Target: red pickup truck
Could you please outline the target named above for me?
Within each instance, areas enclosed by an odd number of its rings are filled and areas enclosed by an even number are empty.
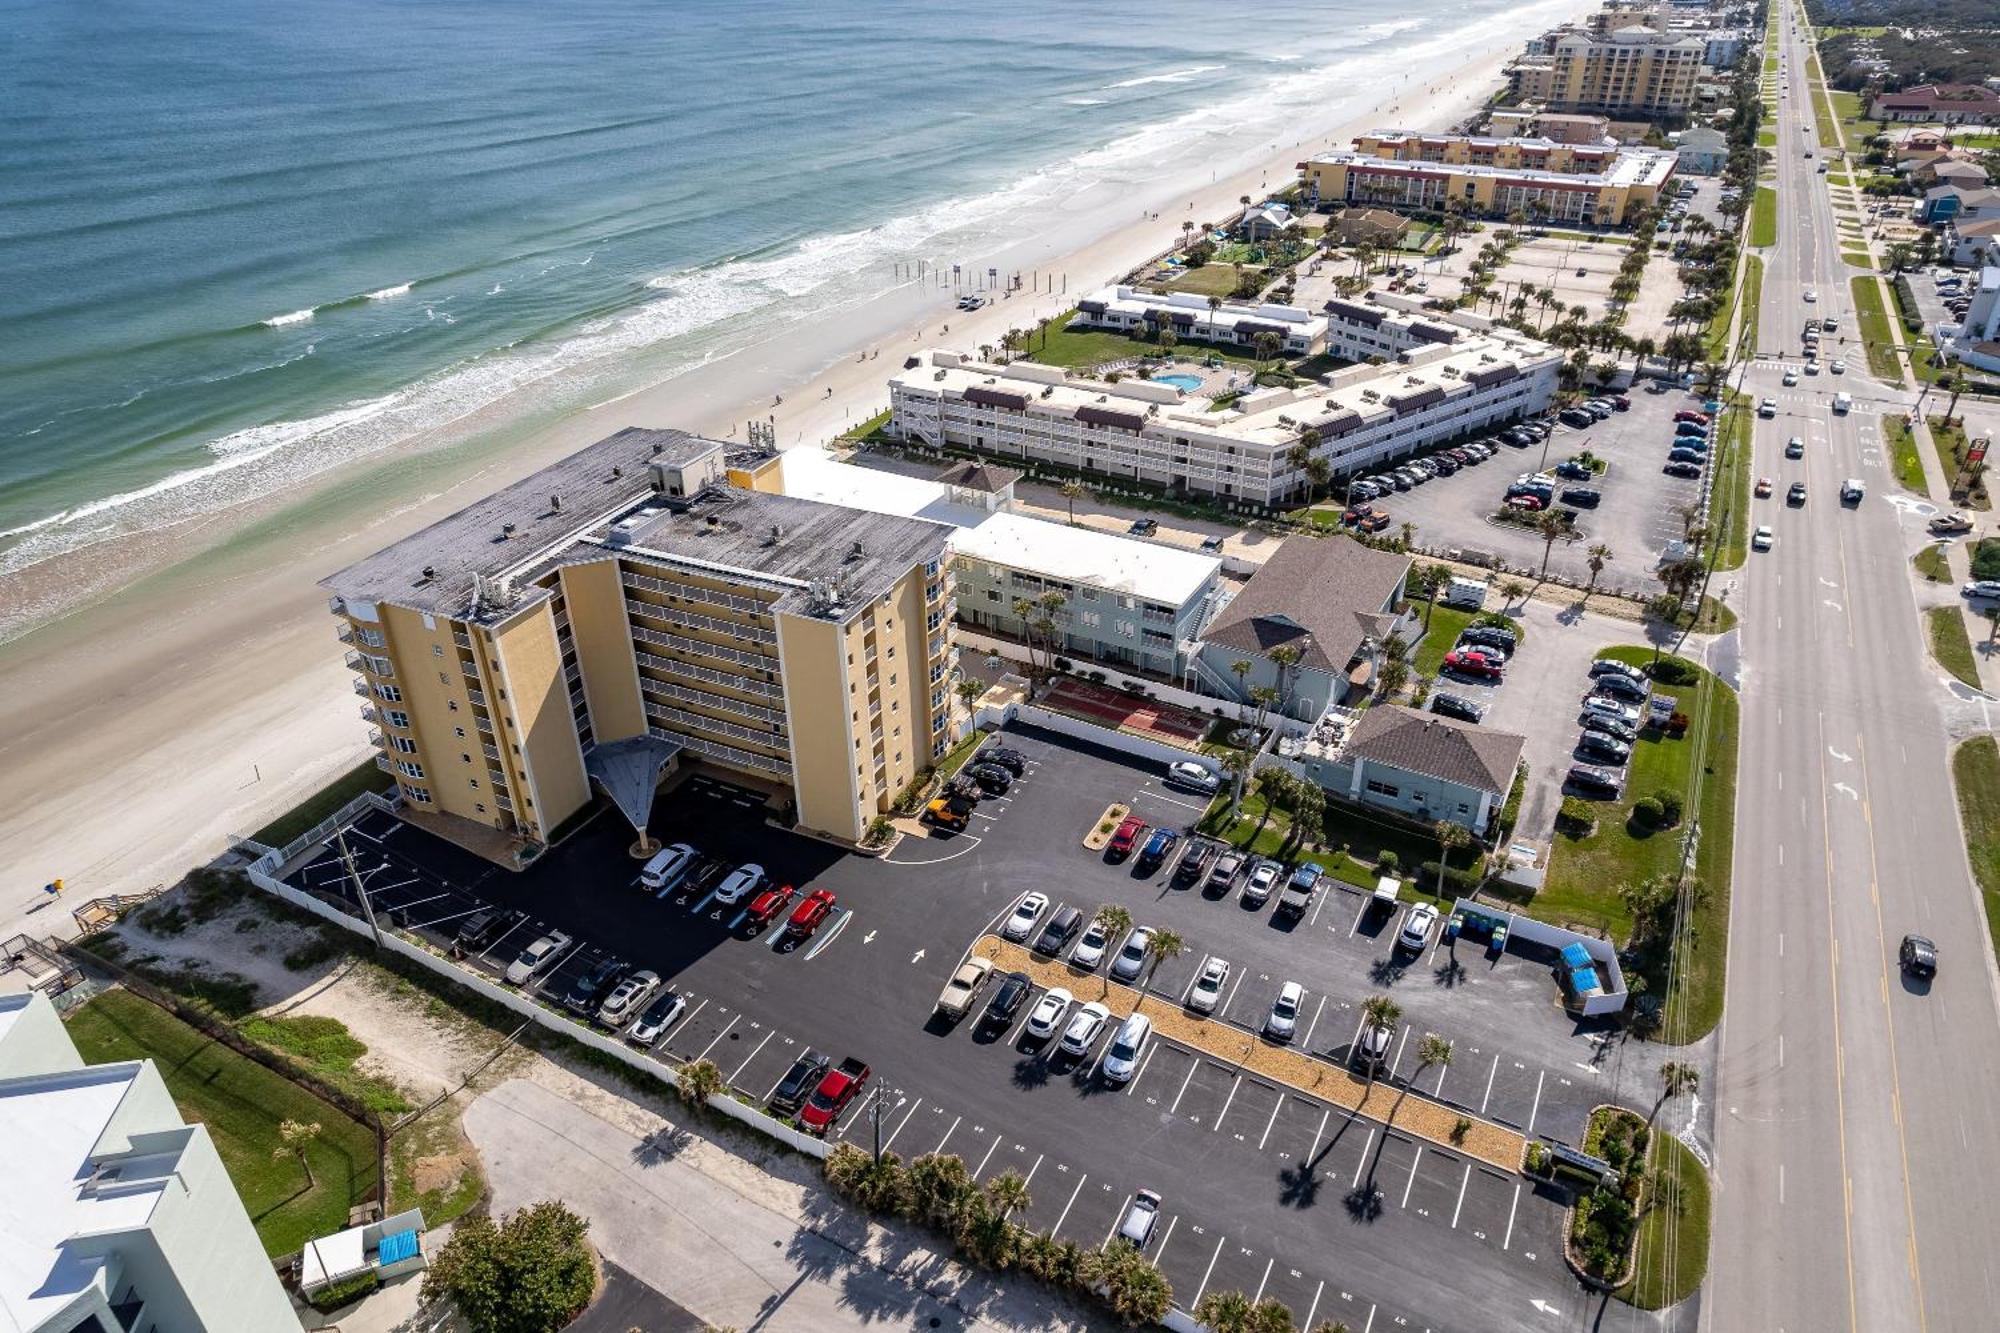
[[[799,1113],[798,1120],[802,1129],[823,1137],[867,1084],[872,1072],[870,1066],[850,1056],[824,1075]]]

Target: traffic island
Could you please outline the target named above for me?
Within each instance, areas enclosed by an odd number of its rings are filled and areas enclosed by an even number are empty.
[[[1143,1008],[1158,1035],[1186,1048],[1412,1136],[1474,1158],[1510,1173],[1521,1169],[1527,1142],[1522,1134],[1396,1087],[1361,1079],[1345,1067],[1291,1048],[1276,1045],[1227,1024],[1190,1015],[1165,998],[1150,996],[1101,976],[1041,957],[990,934],[976,942],[972,954],[992,959],[998,972],[1024,972],[1042,987],[1062,987],[1080,998],[1102,1001],[1119,1019]]]

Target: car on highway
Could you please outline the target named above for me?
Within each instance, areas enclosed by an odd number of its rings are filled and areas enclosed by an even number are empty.
[[[1918,978],[1927,980],[1935,976],[1938,964],[1938,952],[1936,944],[1926,937],[1908,933],[1903,938],[1899,947],[1899,961],[1903,970]]]
[[[1844,359],[1836,359],[1829,364],[1829,370],[1834,374],[1839,375],[1845,373],[1846,367]]]
[[[1136,868],[1143,874],[1148,874],[1159,867],[1178,847],[1180,836],[1176,831],[1162,827],[1153,830],[1135,858]]]
[[[1144,1250],[1156,1229],[1162,1202],[1161,1196],[1156,1191],[1141,1189],[1135,1193],[1118,1228],[1118,1236],[1132,1244],[1136,1249]]]
[[[1266,1036],[1278,1041],[1289,1042],[1295,1033],[1298,1016],[1303,1004],[1304,990],[1300,983],[1288,981],[1283,983],[1278,995],[1274,1000],[1263,1024],[1263,1031]]]
[[[1128,933],[1120,949],[1112,961],[1110,970],[1112,978],[1124,982],[1134,981],[1144,968],[1153,934],[1152,927],[1136,926]]]
[[[1759,498],[1767,498],[1773,493],[1774,483],[1770,477],[1759,477],[1755,486],[1755,495]]]
[[[1631,750],[1630,744],[1611,737],[1600,731],[1585,729],[1580,736],[1574,752],[1591,762],[1621,768],[1629,761]]]
[[[1282,864],[1267,858],[1258,858],[1253,863],[1242,894],[1243,902],[1253,906],[1259,906],[1268,899],[1275,888],[1282,873]]]
[[[645,1047],[653,1046],[687,1009],[686,998],[670,989],[656,995],[627,1028],[624,1035],[629,1043]]]
[[[569,949],[573,941],[561,931],[552,931],[539,937],[528,945],[504,971],[503,980],[508,984],[519,986],[525,985],[544,969],[558,956]]]
[[[1049,904],[1049,896],[1041,891],[1031,891],[1024,896],[1002,926],[1000,932],[1003,938],[1016,942],[1025,940]]]
[[[1220,779],[1213,771],[1201,764],[1193,761],[1178,761],[1168,765],[1163,779],[1167,786],[1203,794],[1212,794],[1219,789]]]
[[[1083,919],[1081,909],[1073,906],[1064,906],[1051,915],[1033,945],[1033,952],[1052,957],[1059,955],[1081,928]]]
[[[1071,1017],[1058,1044],[1063,1053],[1079,1058],[1086,1054],[1099,1037],[1111,1012],[1102,1002],[1091,1001],[1081,1006]]]
[[[1758,408],[1758,416],[1766,418],[1774,418],[1777,413],[1777,403],[1774,398],[1766,397],[1760,400]]]
[[[1222,958],[1211,956],[1203,965],[1188,993],[1185,1004],[1193,1011],[1206,1015],[1214,1012],[1230,975],[1230,964]]]
[[[1817,295],[1816,290],[1809,288],[1802,291],[1802,299],[1807,303],[1817,303]]]
[[[1248,858],[1242,852],[1231,849],[1222,852],[1217,858],[1204,885],[1205,891],[1219,896],[1227,893],[1242,870]]]
[[[744,926],[752,935],[766,929],[788,910],[797,894],[792,886],[784,885],[767,889],[752,900],[744,920]]]
[[[654,855],[647,863],[640,875],[640,885],[661,895],[672,892],[693,868],[701,854],[690,844],[679,843],[668,846]]]
[[[714,891],[715,902],[722,904],[734,904],[761,891],[768,886],[769,880],[762,867],[753,863],[746,863],[728,875]]]
[[[1085,928],[1080,939],[1070,955],[1068,960],[1072,966],[1088,971],[1094,970],[1101,962],[1110,942],[1108,929],[1101,920],[1093,919]]]
[[[1600,695],[1593,695],[1582,700],[1581,711],[1585,721],[1593,717],[1605,718],[1635,726],[1640,722],[1639,714],[1637,709]]]
[[[1784,449],[1784,456],[1788,459],[1800,459],[1804,457],[1805,448],[1803,439],[1797,436],[1793,436],[1788,439]]]
[[[640,1012],[663,983],[658,974],[650,970],[641,970],[624,977],[612,989],[599,1008],[597,1018],[604,1026],[615,1029],[622,1026]]]
[[[1788,367],[1785,370],[1781,378],[1781,382],[1784,386],[1789,387],[1796,386],[1799,381],[1799,377],[1796,371]]]
[[[1406,912],[1402,926],[1397,937],[1397,945],[1405,951],[1421,954],[1428,945],[1439,914],[1436,905],[1426,902],[1418,902],[1412,904]]]
[[[1665,475],[1673,476],[1678,478],[1695,479],[1701,477],[1702,469],[1700,464],[1687,461],[1671,461],[1664,465],[1662,470]]]
[[[829,1071],[831,1063],[830,1057],[808,1046],[794,1061],[767,1099],[767,1109],[782,1117],[794,1114]]]
[[[1623,793],[1623,774],[1617,770],[1586,764],[1577,764],[1568,769],[1565,786],[1588,797],[1607,799],[1618,799]]]
[[[1466,697],[1445,692],[1432,694],[1430,702],[1431,711],[1440,715],[1478,724],[1483,718],[1485,710],[1482,705]]]
[[[1061,1027],[1074,998],[1068,990],[1058,987],[1046,991],[1031,1010],[1024,1028],[1025,1035],[1038,1040],[1046,1040],[1055,1034]]]
[[[786,934],[788,938],[801,943],[812,936],[833,913],[836,905],[836,896],[831,890],[819,889],[809,892],[793,911],[787,923]]]
[[[1033,981],[1025,972],[1006,973],[988,1001],[979,1021],[979,1027],[986,1031],[1009,1026],[1035,988]]]
[[[1803,506],[1807,499],[1807,484],[1801,481],[1792,484],[1788,489],[1786,500],[1787,505],[1795,507]]]
[[[1137,1071],[1144,1056],[1152,1031],[1150,1019],[1143,1014],[1133,1013],[1122,1022],[1107,1048],[1102,1061],[1101,1070],[1106,1080],[1115,1085],[1122,1085],[1130,1081]]]
[[[1457,650],[1447,653],[1442,664],[1446,670],[1483,679],[1500,680],[1504,675],[1504,665],[1483,654],[1477,648]]]
[[[1112,860],[1120,860],[1131,854],[1141,837],[1148,827],[1144,821],[1136,816],[1127,816],[1116,829],[1108,843],[1107,857]]]
[[[1759,551],[1768,551],[1775,545],[1775,535],[1773,529],[1768,525],[1759,525],[1753,532],[1751,543],[1753,549]]]
[[[867,1084],[872,1074],[870,1066],[850,1056],[823,1075],[797,1116],[800,1127],[810,1133],[824,1136]]]

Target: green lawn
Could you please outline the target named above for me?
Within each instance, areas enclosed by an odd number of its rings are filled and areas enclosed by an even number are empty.
[[[1977,665],[1961,611],[1956,605],[1927,608],[1925,615],[1931,651],[1939,664],[1964,683],[1976,689],[1980,687]]]
[[[1934,448],[1949,488],[1957,479],[1959,474],[1959,460],[1966,445],[1965,432],[1956,417],[1949,425],[1941,415],[1927,415],[1926,423]],[[1967,509],[1984,510],[1990,508],[1990,494],[1986,487],[1975,483],[1974,487],[1962,502]]]
[[[1952,765],[1961,820],[1967,842],[1968,858],[1980,893],[1993,946],[2000,953],[2000,741],[1989,735],[1976,737],[1961,744],[1953,755]]]
[[[1712,483],[1715,489],[1711,504],[1720,508],[1722,516],[1717,539],[1721,544],[1716,563],[1719,570],[1740,568],[1747,557],[1750,525],[1752,452],[1750,446],[1752,415],[1748,400],[1732,393],[1724,409],[1719,438],[1719,465],[1712,473]]]
[[[267,846],[281,846],[304,833],[364,791],[387,791],[394,785],[389,777],[378,768],[373,756],[251,835],[252,839]]]
[[[68,1016],[68,1032],[88,1063],[148,1058],[155,1060],[184,1118],[205,1124],[269,1255],[293,1253],[310,1237],[342,1229],[351,1206],[363,1201],[377,1182],[377,1160],[374,1133],[340,1111],[126,991],[112,989],[96,997]],[[289,1154],[273,1158],[282,1143],[277,1128],[285,1120],[320,1124],[321,1134],[306,1150],[315,1184],[308,1188],[298,1161]]]
[[[1433,840],[1417,837],[1400,827],[1376,820],[1349,806],[1328,806],[1323,823],[1323,850],[1309,849],[1292,860],[1318,864],[1335,877],[1361,888],[1372,889],[1380,875],[1375,866],[1383,851],[1396,853],[1399,864],[1395,873],[1409,878],[1427,860],[1436,861],[1440,846]],[[1224,822],[1230,798],[1226,790],[1216,798],[1201,822],[1201,831],[1249,852],[1276,858],[1289,824],[1283,812],[1269,806],[1254,789],[1248,789],[1235,820]],[[1422,893],[1429,895],[1436,888],[1434,875],[1417,886]],[[1470,854],[1462,852],[1454,858],[1454,866],[1461,869]]]
[[[1894,468],[1898,482],[1907,490],[1920,495],[1928,495],[1921,459],[1912,430],[1906,425],[1903,413],[1886,413],[1881,416],[1883,436],[1891,445]]]
[[[1471,622],[1477,613],[1437,604],[1430,609],[1430,630],[1419,644],[1412,660],[1412,669],[1415,675],[1435,677],[1440,669],[1443,657],[1450,651],[1458,636]]]
[[[1765,247],[1776,245],[1778,237],[1778,205],[1777,192],[1773,187],[1759,186],[1756,190],[1753,202],[1750,227],[1750,245]]]
[[[1031,335],[1030,359],[1040,363],[1074,369],[1083,369],[1106,362],[1136,357],[1159,350],[1155,344],[1117,332],[1093,330],[1071,330],[1068,326],[1074,311],[1051,320],[1043,330]],[[1213,347],[1184,339],[1180,345],[1185,354],[1196,356],[1216,355],[1227,361],[1254,365],[1256,356],[1225,348]]]
[[[1953,577],[1947,565],[1943,545],[1926,545],[1912,558],[1912,564],[1919,574],[1929,581],[1936,583],[1949,583]]]
[[[1899,344],[1884,306],[1879,284],[1872,275],[1851,278],[1850,285],[1860,333],[1864,341],[1871,374],[1891,385],[1902,386],[1903,380],[1900,365]]]
[[[1230,299],[1237,285],[1238,273],[1234,266],[1227,263],[1211,262],[1198,268],[1185,270],[1173,281],[1151,284],[1157,291],[1168,292],[1193,293],[1205,296],[1212,295]],[[1246,266],[1246,272],[1262,272],[1254,266]]]
[[[1691,1296],[1705,1278],[1710,1212],[1709,1177],[1698,1159],[1662,1125],[1655,1125],[1649,1148],[1649,1164],[1654,1171],[1673,1178],[1678,1185],[1679,1207],[1651,1208],[1640,1221],[1636,1270],[1633,1280],[1618,1292],[1619,1298],[1641,1309],[1654,1310],[1670,1307]],[[1670,1236],[1674,1239],[1673,1274],[1666,1273],[1666,1244]]]
[[[1777,143],[1777,135],[1775,129],[1766,127],[1759,130],[1756,142],[1757,148],[1774,148]]]
[[[1656,732],[1641,733],[1628,769],[1625,799],[1593,803],[1600,816],[1597,830],[1582,838],[1558,833],[1546,884],[1530,908],[1537,918],[1605,930],[1623,942],[1633,922],[1616,892],[1622,886],[1675,870],[1681,860],[1683,828],[1648,833],[1635,830],[1628,819],[1632,802],[1668,787],[1690,798],[1698,776],[1702,782],[1699,805],[1689,799],[1689,816],[1698,818],[1702,829],[1694,869],[1709,891],[1697,909],[1691,949],[1681,960],[1683,990],[1671,998],[1666,1031],[1691,1042],[1710,1032],[1721,1015],[1730,884],[1738,734],[1737,694],[1706,670],[1696,667],[1701,679],[1694,686],[1657,686],[1658,691],[1675,695],[1692,722],[1685,737],[1676,741]],[[1603,653],[1640,666],[1652,661],[1654,649],[1629,645]]]
[[[1731,346],[1729,332],[1732,319],[1739,304],[1743,309],[1742,334],[1734,345],[1754,352],[1756,345],[1756,331],[1764,269],[1762,258],[1755,256],[1744,256],[1741,261],[1745,267],[1740,288],[1733,289],[1737,294],[1716,313],[1707,331],[1708,357],[1715,361],[1729,361]]]
[[[1866,269],[1874,269],[1874,260],[1872,255],[1864,251],[1843,249],[1841,253],[1843,261],[1855,267]]]

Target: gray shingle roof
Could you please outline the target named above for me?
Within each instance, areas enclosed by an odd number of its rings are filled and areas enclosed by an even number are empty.
[[[1302,665],[1343,672],[1378,626],[1377,617],[1400,590],[1411,563],[1409,557],[1375,550],[1346,537],[1315,538],[1292,537],[1261,567],[1203,635],[1207,641],[1262,655],[1287,645],[1303,648]]]
[[[1346,747],[1350,755],[1412,773],[1499,795],[1509,792],[1526,738],[1386,703],[1365,710]]]

